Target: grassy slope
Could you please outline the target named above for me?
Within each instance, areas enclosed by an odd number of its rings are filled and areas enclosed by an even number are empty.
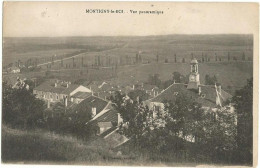
[[[123,154],[118,154],[118,150],[111,150],[107,143],[102,139],[96,139],[93,141],[84,142],[76,139],[72,137],[57,135],[42,131],[24,131],[13,129],[3,126],[2,129],[2,162],[5,163],[33,164],[67,164],[90,165],[120,165],[124,166],[128,165],[143,166],[183,166],[183,163],[179,162],[158,161],[145,155],[141,155],[137,153],[133,150],[127,153],[123,152]],[[185,163],[185,165],[194,166],[194,163]],[[158,160],[161,157],[157,157]],[[162,160],[166,160],[163,157]]]
[[[66,163],[72,163],[74,162],[88,164],[105,164],[113,155],[113,153],[109,152],[109,148],[102,139],[98,139],[94,141],[90,142],[84,142],[71,137],[62,136],[41,131],[23,131],[11,129],[4,126],[2,129],[2,161],[5,163],[13,162],[24,163],[40,162],[45,163],[45,162]]]

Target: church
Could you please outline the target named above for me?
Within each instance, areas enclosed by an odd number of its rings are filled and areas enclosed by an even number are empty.
[[[216,111],[217,109],[221,109],[226,108],[233,109],[229,102],[231,101],[229,101],[232,97],[232,95],[231,95],[222,89],[220,84],[210,85],[204,85],[200,83],[200,79],[198,62],[195,58],[191,60],[190,67],[190,71],[189,80],[188,84],[180,83],[175,83],[175,82],[155,97],[148,100],[144,103],[151,109],[154,109],[154,111],[158,111],[163,110],[164,106],[163,102],[166,101],[175,101],[177,96],[181,94],[183,94],[193,99],[198,103],[200,103],[205,110],[209,110]]]

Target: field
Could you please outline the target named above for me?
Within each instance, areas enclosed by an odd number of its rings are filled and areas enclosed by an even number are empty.
[[[86,53],[82,54],[82,55],[89,64],[95,55],[106,56],[110,56],[115,58],[128,56],[134,58],[137,53],[141,53],[143,60],[154,60],[157,53],[160,57],[161,62],[166,58],[172,61],[175,53],[179,62],[183,58],[190,59],[192,52],[195,57],[201,58],[202,54],[206,55],[213,60],[216,55],[227,61],[227,55],[229,51],[231,58],[236,57],[240,59],[243,53],[245,53],[245,57],[252,59],[253,43],[253,37],[250,35],[169,35],[167,36],[153,36],[139,37],[135,36],[131,37],[123,37],[125,36],[113,37],[55,37],[49,38],[45,37],[25,38],[4,38],[3,55],[4,65],[8,64],[12,61],[18,61],[19,58],[24,61],[29,58],[42,58],[40,59],[49,58],[56,54],[58,60],[65,53],[72,53],[79,50],[86,50]]]
[[[215,75],[220,83],[222,84],[224,89],[229,89],[232,93],[236,89],[241,87],[245,84],[247,79],[253,76],[253,65],[252,61],[253,55],[253,39],[252,35],[167,35],[169,36],[123,37],[125,36],[113,37],[81,37],[23,38],[4,38],[3,66],[7,65],[11,62],[22,60],[25,62],[30,58],[33,62],[38,57],[38,66],[42,68],[37,73],[31,72],[21,74],[28,78],[38,76],[45,76],[45,72],[48,70],[51,78],[59,78],[74,81],[81,79],[90,81],[97,80],[115,80],[116,83],[125,83],[135,81],[146,81],[150,74],[158,73],[163,81],[171,79],[173,71],[177,71],[184,75],[189,74],[189,62],[193,56],[200,61],[204,58],[209,58],[210,62],[203,62],[199,64],[199,70],[201,83],[204,84],[204,79],[206,74]],[[142,58],[141,63],[136,64],[136,56],[138,53]],[[97,57],[100,57],[100,65],[96,68],[97,62]],[[117,79],[114,70],[117,65]],[[186,63],[181,63],[184,57]],[[57,55],[52,60],[53,55]],[[158,54],[158,64],[156,60]],[[176,58],[177,63],[175,63],[175,54]],[[72,55],[77,52],[80,53]],[[218,59],[216,62],[216,55]],[[10,76],[9,74],[4,76]],[[63,65],[61,64],[62,59]]]
[[[152,63],[150,64],[146,64],[126,66],[119,66],[117,72],[117,76],[112,68],[89,69],[83,68],[75,69],[71,69],[51,70],[49,78],[58,78],[63,80],[76,81],[81,79],[84,81],[98,81],[107,80],[120,85],[131,84],[137,81],[141,82],[145,82],[148,80],[148,76],[156,73],[160,75],[160,80],[164,81],[172,79],[172,72],[179,72],[185,76],[189,74],[190,70],[190,66],[189,63]],[[252,62],[224,62],[222,63],[203,63],[199,64],[200,80],[201,84],[205,84],[205,75],[207,74],[211,76],[215,75],[217,78],[219,83],[221,83],[223,89],[233,94],[235,90],[240,88],[244,86],[249,78],[253,76]],[[45,72],[39,72],[37,73],[30,73],[24,74],[27,78],[32,77],[45,76]],[[17,75],[12,74],[13,77]]]

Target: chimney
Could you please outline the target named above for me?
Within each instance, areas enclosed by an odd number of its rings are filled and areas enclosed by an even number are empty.
[[[221,85],[219,84],[217,84],[217,90],[220,95],[221,95]]]
[[[92,107],[92,116],[93,118],[96,114],[96,107]]]
[[[57,83],[55,82],[54,86],[57,87]]]
[[[65,97],[65,107],[67,107],[68,101],[67,97]]]
[[[153,94],[155,98],[155,91],[153,91]]]
[[[118,118],[118,124],[119,126],[121,122],[122,124],[123,120],[124,119],[122,119],[120,114],[118,113],[117,112]]]
[[[69,86],[68,82],[66,85],[67,89]]]
[[[142,83],[142,89],[144,87],[144,83]]]
[[[47,108],[50,108],[50,101],[48,100],[47,104]]]
[[[198,89],[198,94],[201,95],[201,86],[199,86]]]
[[[135,90],[135,85],[133,85],[133,90]]]
[[[218,105],[222,107],[220,98],[221,92],[221,85],[220,84],[216,85],[215,83],[216,93],[216,105]]]

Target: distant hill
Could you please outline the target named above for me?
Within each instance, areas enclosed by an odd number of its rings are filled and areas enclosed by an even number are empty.
[[[3,61],[4,65],[20,60],[24,61],[31,58],[33,59],[38,58],[49,58],[54,55],[61,56],[81,50],[86,50],[87,52],[104,51],[110,49],[123,47],[119,50],[114,52],[107,52],[107,54],[118,56],[132,55],[133,56],[139,51],[144,51],[144,56],[160,54],[163,58],[168,57],[173,57],[174,53],[180,56],[190,56],[190,53],[185,52],[200,52],[205,51],[209,52],[216,51],[220,52],[227,51],[238,52],[236,51],[247,52],[246,55],[252,57],[253,41],[253,35],[238,35],[234,34],[232,35],[174,35],[152,36],[109,36],[79,37],[3,37]]]

